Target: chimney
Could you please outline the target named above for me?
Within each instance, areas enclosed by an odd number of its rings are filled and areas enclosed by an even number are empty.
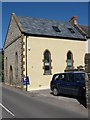
[[[73,16],[70,20],[69,22],[73,25],[76,25],[77,23],[78,16],[77,18],[77,16]]]

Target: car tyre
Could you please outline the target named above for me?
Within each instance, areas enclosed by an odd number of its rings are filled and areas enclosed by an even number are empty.
[[[57,96],[59,93],[57,88],[53,88],[53,95]]]

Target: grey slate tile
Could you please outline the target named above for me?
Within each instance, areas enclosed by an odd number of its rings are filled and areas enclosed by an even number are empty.
[[[52,36],[58,37],[73,38],[81,39],[85,39],[84,36],[79,33],[76,28],[73,27],[69,22],[63,21],[59,21],[44,19],[35,18],[27,17],[18,17],[19,20],[23,29],[24,29],[25,33],[37,35],[43,35],[50,36],[54,37]],[[62,31],[60,32],[56,32],[53,28],[52,26],[56,26]],[[72,28],[75,32],[76,33],[72,33],[66,28]]]

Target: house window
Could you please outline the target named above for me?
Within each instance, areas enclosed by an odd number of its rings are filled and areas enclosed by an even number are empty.
[[[16,51],[15,58],[15,67],[16,79],[18,76],[18,55]]]
[[[6,58],[6,77],[7,75],[7,56]]]
[[[44,54],[44,58],[43,63],[44,61],[44,68],[43,66],[44,70],[44,74],[47,75],[51,74],[51,52],[50,54],[49,50],[45,50]]]
[[[68,29],[71,33],[75,33],[75,32],[72,28],[68,28]]]
[[[55,31],[57,32],[61,32],[60,29],[56,26],[52,26]]]
[[[73,55],[71,51],[68,51],[67,56],[67,69],[73,69]]]

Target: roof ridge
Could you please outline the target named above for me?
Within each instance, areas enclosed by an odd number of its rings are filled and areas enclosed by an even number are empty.
[[[54,21],[59,22],[62,21],[60,22],[71,23],[69,21],[59,20],[60,19],[55,19],[43,18],[34,17],[28,16],[18,16],[16,17],[28,18],[36,19],[41,20]]]

